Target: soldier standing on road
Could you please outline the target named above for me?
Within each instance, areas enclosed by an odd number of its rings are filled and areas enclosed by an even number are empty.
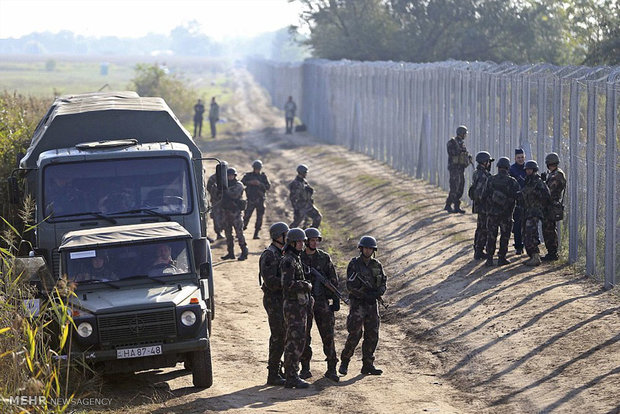
[[[450,139],[447,144],[448,160],[448,168],[450,176],[449,182],[450,186],[450,191],[444,209],[450,213],[466,213],[460,207],[460,200],[463,194],[465,181],[464,174],[464,170],[469,164],[473,165],[471,156],[467,150],[464,143],[467,133],[467,128],[464,126],[459,126],[456,131],[456,137]]]
[[[523,188],[525,184],[525,179],[526,175],[524,167],[525,161],[525,157],[524,150],[518,147],[515,151],[515,163],[510,166],[509,174],[516,179],[520,187]],[[514,211],[513,219],[514,218],[513,232],[514,234],[514,245],[517,255],[522,255],[524,246],[522,238],[522,215],[523,215],[521,206],[517,205]]]
[[[221,234],[222,229],[223,215],[221,205],[222,195],[222,191],[218,188],[217,181],[217,176],[218,175],[214,174],[209,177],[207,184],[207,192],[209,193],[211,202],[211,209],[210,216],[213,221],[215,234],[216,233],[217,240],[225,238]]]
[[[374,367],[374,353],[378,344],[380,320],[377,301],[385,293],[387,278],[383,271],[381,263],[373,257],[377,249],[376,240],[370,236],[363,236],[357,244],[361,254],[351,260],[347,269],[347,287],[350,299],[350,309],[347,321],[348,336],[343,350],[341,354],[341,364],[338,371],[345,376],[348,372],[348,365],[363,334],[364,338],[362,346],[362,358],[363,364],[361,372],[364,375],[381,375],[383,371]]]
[[[558,166],[560,161],[558,154],[552,152],[546,156],[545,161],[548,171],[543,178],[549,189],[551,198],[550,203],[547,207],[542,222],[542,229],[544,242],[547,249],[547,254],[540,260],[547,261],[554,261],[559,259],[558,250],[559,242],[556,221],[563,220],[563,197],[567,182],[564,173]]]
[[[248,223],[255,208],[256,210],[256,216],[255,229],[253,239],[259,239],[259,232],[262,225],[265,208],[265,194],[270,188],[270,183],[265,173],[261,171],[263,164],[261,160],[255,160],[252,164],[253,171],[244,174],[244,176],[241,181],[246,187],[247,205],[244,215],[244,230],[247,229]]]
[[[216,98],[214,97],[213,96],[210,105],[209,114],[209,118],[211,133],[211,137],[215,139],[216,137],[216,125],[219,120],[219,106],[216,102]]]
[[[536,161],[530,160],[525,163],[525,169],[526,173],[525,186],[521,189],[523,213],[523,234],[525,247],[526,251],[530,258],[524,263],[529,266],[537,266],[541,264],[541,260],[538,247],[540,243],[538,234],[538,225],[543,217],[543,211],[545,206],[549,203],[550,199],[549,189],[543,181],[538,173],[538,165]]]
[[[228,168],[227,172],[228,178],[228,188],[224,191],[221,204],[223,213],[223,226],[227,241],[228,254],[222,257],[223,260],[231,259],[235,259],[234,250],[234,241],[232,233],[233,227],[242,252],[237,260],[246,260],[248,256],[248,251],[247,246],[243,232],[243,221],[241,216],[246,204],[243,199],[244,185],[236,179],[237,173],[235,168]]]
[[[505,265],[510,263],[506,257],[512,226],[513,225],[512,218],[520,187],[516,180],[509,175],[510,161],[507,157],[501,157],[497,163],[498,173],[489,179],[485,193],[485,197],[488,201],[487,232],[487,257],[486,266],[493,266],[493,256],[495,251],[498,227],[501,231],[499,247],[499,258],[497,264],[499,266]]]
[[[491,176],[490,172],[491,164],[494,160],[489,153],[485,151],[481,151],[476,156],[477,167],[473,174],[472,183],[469,190],[469,196],[473,203],[472,213],[477,213],[477,225],[474,240],[474,260],[481,260],[485,258],[484,249],[487,242],[487,225],[488,201],[485,196],[485,192],[488,180]]]
[[[304,219],[308,217],[312,218],[312,227],[318,228],[321,222],[322,216],[318,210],[314,207],[313,200],[313,189],[308,183],[305,178],[307,176],[308,168],[306,165],[302,164],[297,167],[297,176],[289,185],[291,203],[294,210],[294,219],[290,226],[291,227],[296,227],[303,223]]]
[[[194,118],[194,138],[201,137],[201,132],[203,120],[203,115],[205,108],[201,100],[202,99],[198,99],[197,103],[194,107],[194,113],[195,111]]]
[[[305,350],[301,357],[301,366],[300,379],[311,378],[310,363],[312,355],[311,340],[311,332],[313,316],[323,343],[323,349],[327,362],[327,370],[323,376],[338,383],[339,377],[336,372],[336,366],[338,361],[335,347],[334,334],[335,317],[334,312],[340,308],[339,298],[334,295],[318,280],[311,275],[310,280],[313,286],[312,293],[314,300],[313,312],[308,315],[308,333]],[[303,265],[308,268],[314,268],[327,280],[331,282],[334,287],[338,288],[338,279],[335,268],[328,253],[318,248],[322,238],[320,231],[315,228],[309,228],[304,231],[307,237],[305,249],[301,254],[301,260]],[[332,305],[328,302],[332,298]]]
[[[293,100],[292,96],[289,96],[287,101],[284,106],[285,116],[286,130],[286,134],[293,134],[293,125],[296,111],[297,107]]]
[[[305,277],[300,257],[306,238],[304,231],[299,228],[291,228],[287,234],[284,255],[280,263],[283,295],[283,309],[286,331],[284,354],[284,364],[286,379],[285,388],[307,388],[310,384],[299,377],[298,372],[300,358],[304,351],[308,330],[307,319],[313,308],[313,299],[311,295],[312,285]]]
[[[281,279],[280,263],[283,254],[282,251],[285,245],[285,238],[289,228],[287,224],[282,222],[277,222],[270,227],[269,231],[272,242],[268,248],[264,250],[259,259],[259,276],[262,280],[261,287],[264,293],[263,300],[263,304],[267,313],[269,326],[271,334],[269,341],[268,374],[267,385],[284,385],[285,380],[279,373],[280,361],[284,351],[285,332],[285,324],[283,310],[283,301]]]

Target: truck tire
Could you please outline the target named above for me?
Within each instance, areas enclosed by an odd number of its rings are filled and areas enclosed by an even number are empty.
[[[212,386],[213,382],[212,365],[209,335],[205,330],[207,345],[206,349],[198,351],[192,352],[190,357],[191,361],[190,365],[193,379],[193,386],[200,388],[208,388]]]

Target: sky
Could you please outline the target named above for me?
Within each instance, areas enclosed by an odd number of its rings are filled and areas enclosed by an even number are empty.
[[[217,40],[238,36],[245,37],[276,30],[292,24],[298,25],[301,6],[296,2],[291,4],[286,0],[0,0],[0,38],[17,38],[30,33],[47,31],[56,33],[62,30],[68,30],[84,36],[96,36],[140,37],[152,33],[169,34],[172,29],[194,20],[198,21],[203,33]]]

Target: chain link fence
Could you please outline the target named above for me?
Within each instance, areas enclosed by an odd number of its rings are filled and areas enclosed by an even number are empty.
[[[520,65],[505,63],[451,61],[421,64],[406,63],[309,60],[302,63],[286,64],[254,59],[247,64],[255,79],[269,92],[275,106],[282,108],[289,94],[298,102],[300,117],[311,134],[329,143],[341,145],[366,154],[416,178],[423,179],[448,190],[448,178],[446,144],[458,125],[466,125],[469,130],[466,144],[472,154],[485,149],[496,159],[503,155],[513,159],[515,148],[524,148],[527,159],[536,159],[543,170],[545,155],[553,150],[559,154],[568,182],[565,198],[566,214],[560,225],[561,253],[569,262],[582,266],[587,274],[603,279],[606,288],[612,288],[620,276],[620,217],[620,181],[618,175],[620,163],[618,128],[620,81],[620,67],[559,67],[548,64]],[[473,169],[467,176],[467,189]]]

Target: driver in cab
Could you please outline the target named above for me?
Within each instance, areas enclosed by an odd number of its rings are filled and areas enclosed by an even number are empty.
[[[159,276],[179,273],[179,270],[177,269],[175,261],[172,259],[170,246],[166,244],[158,244],[156,250],[156,259],[151,265],[148,272],[148,276]]]

